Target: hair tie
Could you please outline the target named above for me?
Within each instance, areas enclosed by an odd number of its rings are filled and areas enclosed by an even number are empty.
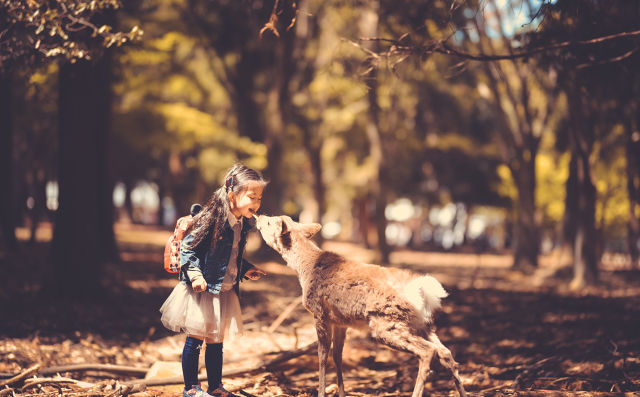
[[[227,190],[233,186],[234,181],[234,177],[232,176],[231,176],[226,180],[225,185]]]

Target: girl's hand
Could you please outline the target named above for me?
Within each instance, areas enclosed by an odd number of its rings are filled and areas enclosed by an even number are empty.
[[[203,277],[196,277],[192,282],[192,287],[195,292],[202,292],[206,290],[207,288],[207,283]]]
[[[254,281],[259,279],[263,276],[267,274],[266,272],[260,269],[254,267],[246,272],[245,276]]]

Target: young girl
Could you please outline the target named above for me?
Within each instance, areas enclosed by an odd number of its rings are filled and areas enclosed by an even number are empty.
[[[237,163],[226,173],[224,185],[214,192],[208,203],[194,218],[191,232],[182,240],[180,281],[161,308],[163,324],[169,329],[177,332],[184,331],[187,335],[182,357],[182,367],[185,385],[183,397],[234,396],[221,385],[222,363],[222,344],[225,336],[231,336],[242,332],[241,312],[238,297],[240,280],[244,278],[256,280],[267,273],[257,268],[242,258],[248,232],[254,225],[253,216],[260,207],[262,195],[266,182],[259,172]],[[206,340],[205,362],[209,388],[206,394],[198,384],[198,365],[200,348]]]

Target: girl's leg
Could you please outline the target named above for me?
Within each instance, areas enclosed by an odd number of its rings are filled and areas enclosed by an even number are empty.
[[[220,387],[222,378],[223,350],[223,345],[222,341],[207,340],[207,344],[205,354],[205,362],[208,380],[208,392],[211,393],[216,389]]]
[[[190,390],[194,384],[195,385],[199,384],[198,379],[198,364],[201,346],[202,346],[203,340],[197,338],[192,336],[187,336],[184,347],[182,357],[182,368],[185,386],[185,390]]]

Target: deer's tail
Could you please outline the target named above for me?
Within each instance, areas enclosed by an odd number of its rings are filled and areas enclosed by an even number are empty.
[[[441,307],[441,299],[447,297],[448,294],[440,283],[433,277],[429,275],[423,275],[425,276],[418,277],[409,282],[404,289],[404,295],[416,309],[420,315],[424,318],[426,322],[430,322],[432,318],[433,313]]]

